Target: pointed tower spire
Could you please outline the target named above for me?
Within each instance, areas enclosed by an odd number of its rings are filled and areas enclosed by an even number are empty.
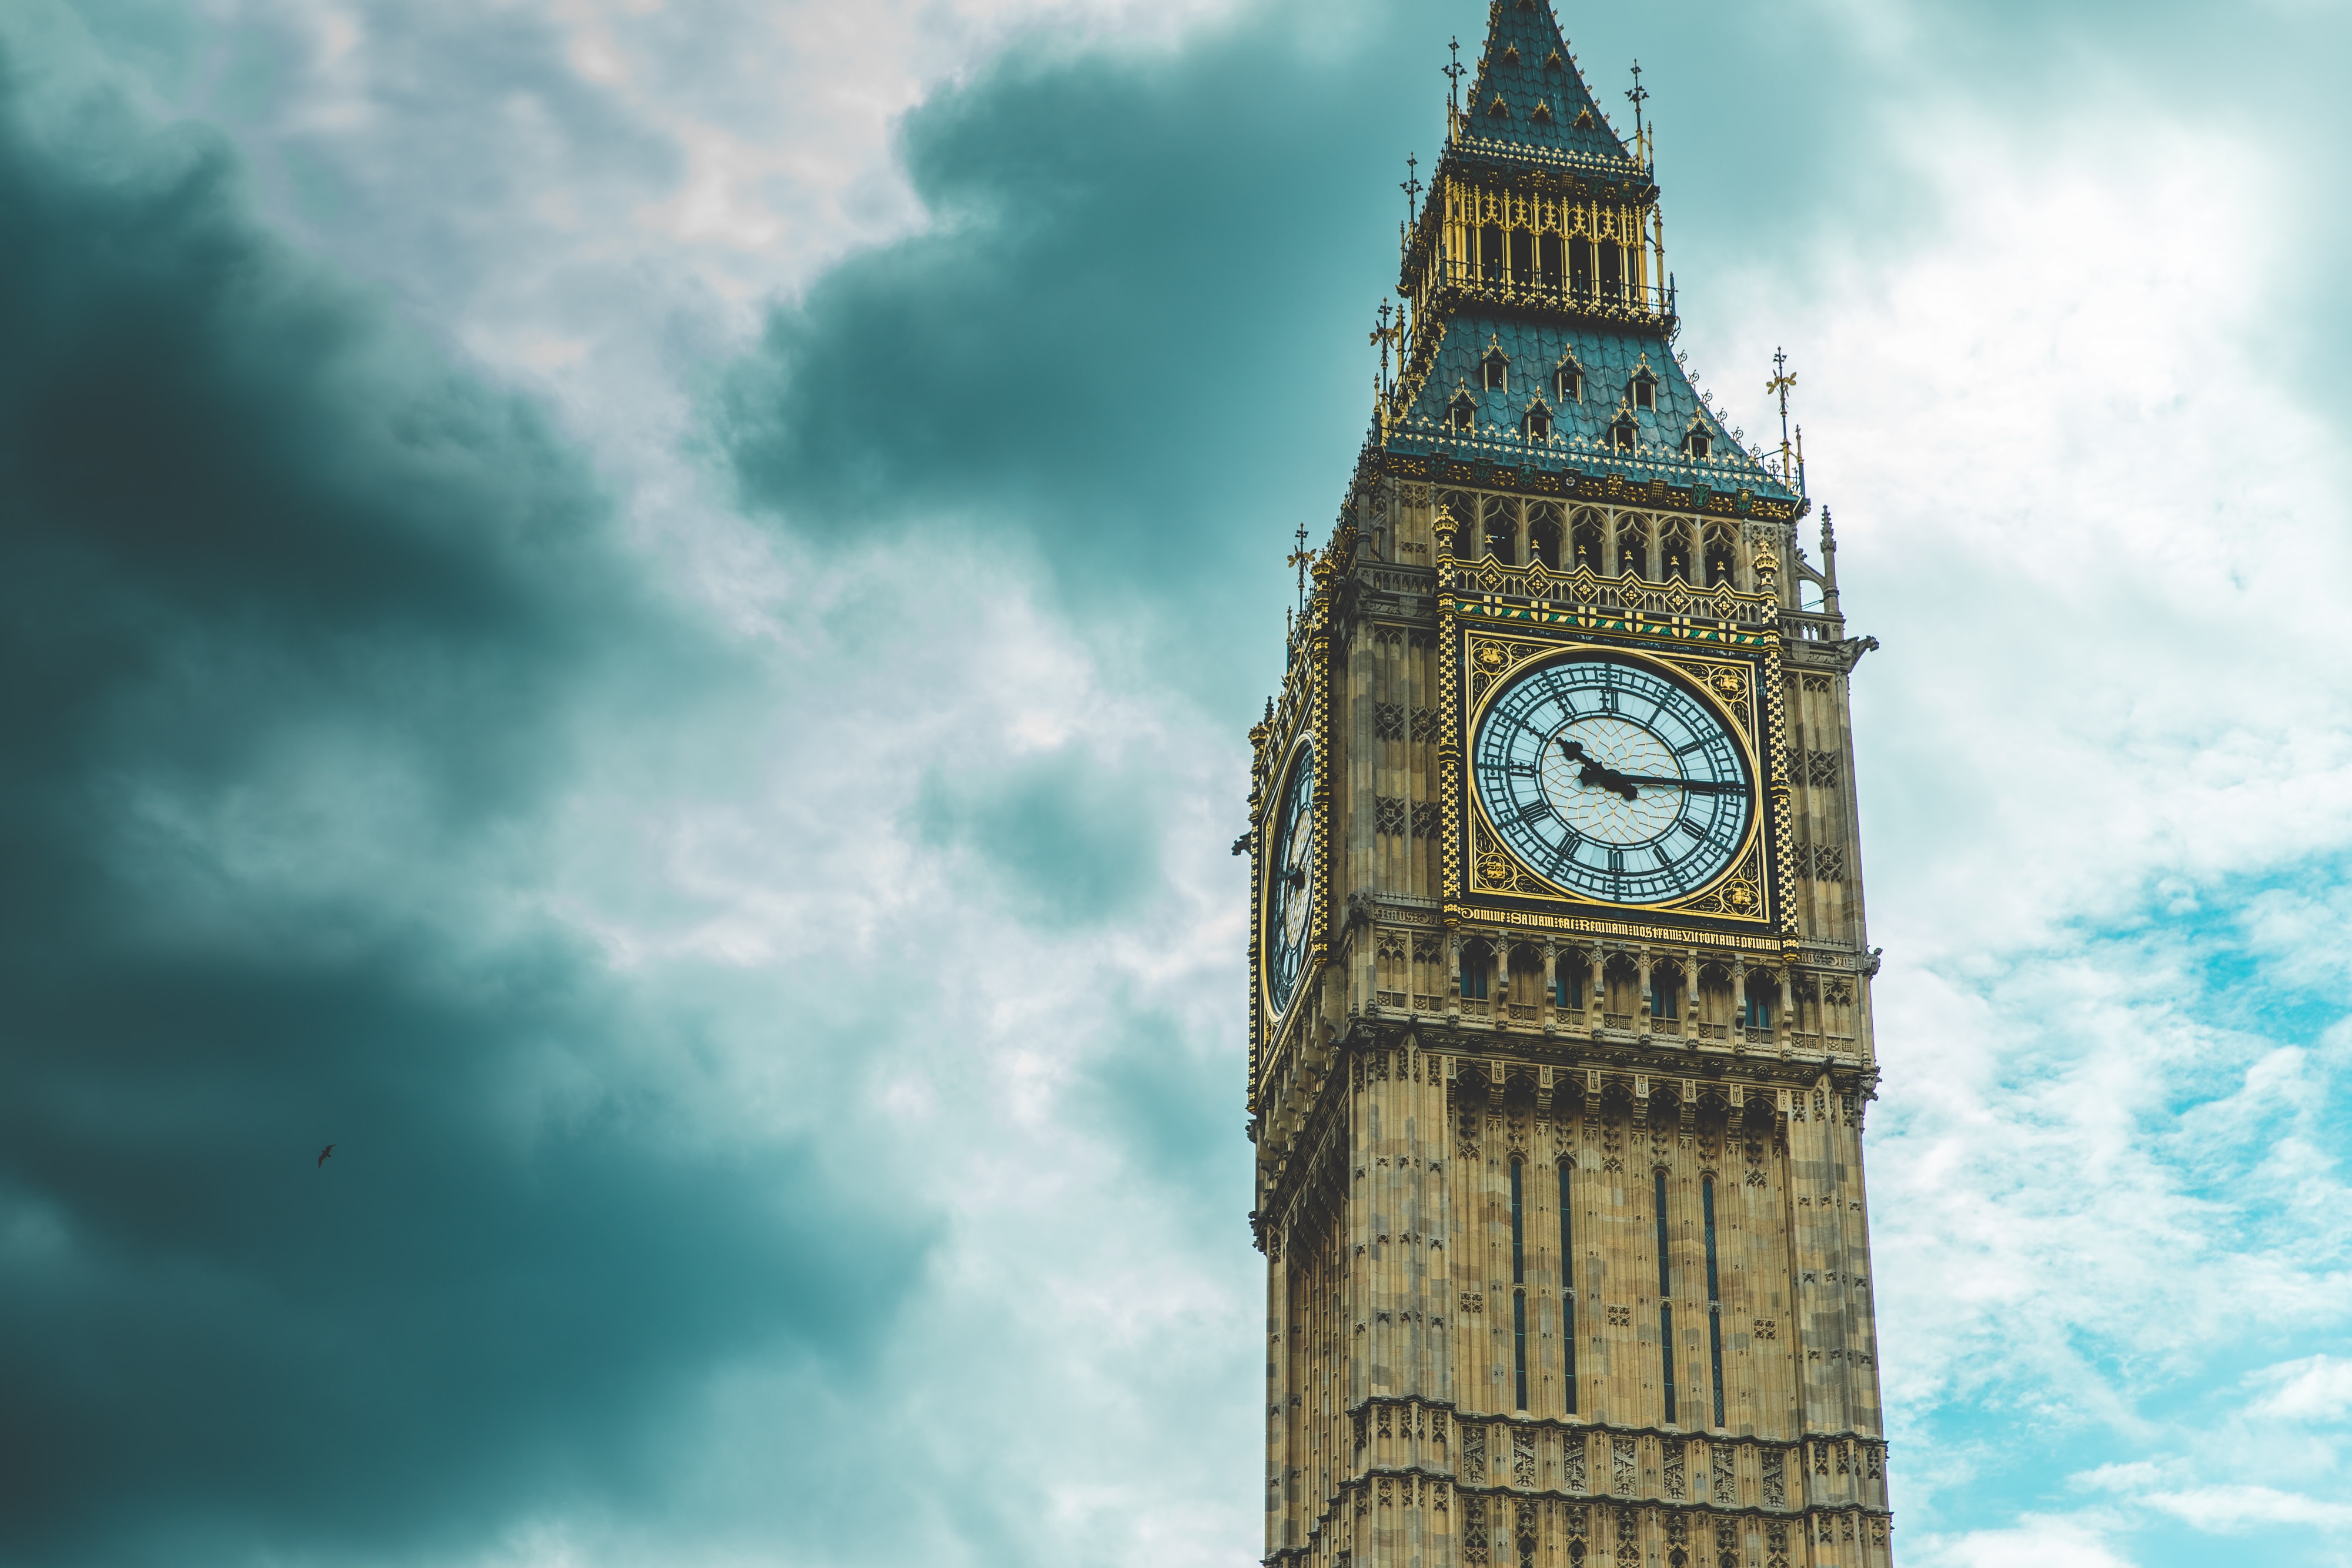
[[[1448,108],[1449,135],[1405,236],[1399,291],[1408,299],[1396,367],[1371,427],[1384,460],[1433,476],[1501,467],[1535,491],[1618,496],[1635,484],[1660,505],[1677,493],[1691,510],[1791,518],[1804,508],[1791,462],[1769,469],[1693,385],[1672,343],[1678,329],[1675,296],[1664,271],[1659,195],[1644,135],[1627,144],[1599,109],[1548,0],[1491,0],[1488,33],[1466,96]],[[1652,89],[1637,70],[1628,99],[1643,127]],[[1461,81],[1459,60],[1444,68],[1451,82]]]
[[[1624,164],[1633,162],[1586,84],[1547,0],[1493,0],[1488,35],[1459,126],[1465,148],[1554,157],[1570,163]]]

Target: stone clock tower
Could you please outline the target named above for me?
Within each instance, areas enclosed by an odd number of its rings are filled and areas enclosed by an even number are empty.
[[[1621,140],[1585,86],[1546,0],[1497,0],[1471,92],[1450,110],[1446,148],[1403,239],[1396,379],[1382,383],[1371,428],[1255,748],[1250,1113],[1257,1159],[1256,1235],[1268,1260],[1266,1562],[1273,1564],[1877,1568],[1892,1562],[1861,1132],[1875,1082],[1847,686],[1866,640],[1844,636],[1825,513],[1818,568],[1796,544],[1810,502],[1786,445],[1770,463],[1744,448],[1685,371],[1646,139]]]

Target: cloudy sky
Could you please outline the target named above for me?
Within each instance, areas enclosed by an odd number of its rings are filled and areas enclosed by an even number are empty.
[[[1257,1557],[1259,1288],[1242,1108],[1244,731],[1276,677],[1291,529],[1328,528],[1368,413],[1370,312],[1391,283],[1404,155],[1435,151],[1447,37],[1482,33],[1475,0],[9,0],[0,20],[0,1561],[13,1565],[1243,1564]],[[1900,1552],[1916,1568],[2352,1563],[2352,632],[2347,457],[2352,13],[2340,0],[2031,5],[2013,0],[1665,1],[1562,14],[1603,102],[1645,68],[1692,366],[1753,432],[1774,347],[1791,354],[1816,497],[1835,510],[1851,629],[1882,639],[1854,683],[1883,1061],[1869,1145]]]

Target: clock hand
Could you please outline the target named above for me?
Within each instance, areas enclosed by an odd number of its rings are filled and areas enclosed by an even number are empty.
[[[1726,793],[1743,792],[1746,787],[1740,784],[1697,780],[1672,777],[1631,775],[1619,772],[1590,757],[1580,741],[1563,739],[1559,743],[1568,758],[1581,764],[1578,781],[1586,784],[1601,783],[1631,800],[1637,798],[1636,785],[1648,785],[1680,789],[1696,793]]]
[[[1643,784],[1676,788],[1694,792],[1713,793],[1743,792],[1746,787],[1741,784],[1654,776],[1616,775],[1627,782],[1638,785]]]
[[[1586,753],[1580,742],[1562,738],[1559,743],[1570,759],[1580,764],[1577,781],[1586,785],[1599,784],[1630,801],[1636,799],[1638,792],[1632,783]]]

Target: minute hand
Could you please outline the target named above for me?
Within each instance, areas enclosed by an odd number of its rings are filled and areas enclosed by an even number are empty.
[[[1616,774],[1616,778],[1632,784],[1678,788],[1688,791],[1699,793],[1733,793],[1745,792],[1747,786],[1741,783],[1696,780],[1667,777]]]

